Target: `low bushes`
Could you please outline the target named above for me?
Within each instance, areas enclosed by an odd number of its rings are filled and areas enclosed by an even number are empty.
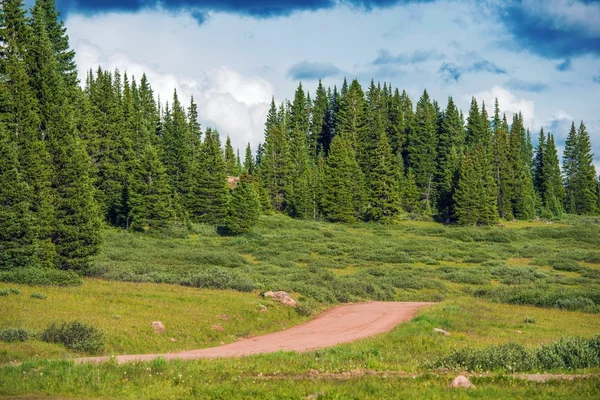
[[[9,342],[23,342],[28,340],[32,335],[28,330],[21,328],[9,328],[0,330],[0,341]]]
[[[51,343],[59,343],[72,350],[94,353],[100,351],[104,346],[104,335],[100,330],[92,326],[86,324],[80,321],[71,321],[73,322],[54,323],[47,328],[40,334],[40,340]]]
[[[588,340],[578,337],[568,337],[552,343],[542,346],[535,350],[530,350],[521,344],[513,343],[491,346],[481,349],[464,348],[456,351],[449,356],[431,363],[430,368],[441,368],[462,369],[470,371],[486,371],[499,370],[515,372],[538,370],[569,369],[576,369],[596,367],[600,366],[600,334]]]

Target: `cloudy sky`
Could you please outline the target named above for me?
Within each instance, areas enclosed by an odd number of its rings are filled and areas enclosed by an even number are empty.
[[[262,140],[264,119],[272,96],[278,101],[291,97],[299,81],[313,94],[320,77],[326,85],[341,85],[343,78],[358,78],[365,87],[372,78],[407,90],[415,103],[424,88],[444,106],[450,94],[465,112],[473,95],[491,107],[496,96],[507,115],[522,110],[527,125],[536,135],[541,126],[552,131],[562,144],[572,120],[584,120],[592,137],[597,166],[600,172],[600,0],[289,0],[281,1],[259,0],[56,0],[65,21],[81,74],[90,68],[117,68],[139,77],[145,71],[162,100],[170,98],[175,87],[187,99],[192,94],[200,105],[200,116],[203,126],[216,126],[223,136],[229,134],[234,145],[242,147],[249,141],[254,146]]]

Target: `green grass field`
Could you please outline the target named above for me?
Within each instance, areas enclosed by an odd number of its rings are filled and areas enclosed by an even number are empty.
[[[180,230],[146,236],[107,229],[102,250],[81,286],[58,288],[0,283],[0,288],[17,288],[20,294],[8,293],[0,298],[0,329],[21,328],[38,333],[53,322],[77,319],[103,330],[106,344],[98,354],[165,352],[214,346],[248,336],[284,329],[309,318],[259,296],[262,290],[285,290],[301,301],[304,315],[341,302],[371,300],[432,300],[440,303],[422,310],[412,321],[396,327],[392,332],[349,344],[302,354],[284,352],[234,359],[96,365],[77,365],[64,360],[84,354],[34,338],[24,342],[0,343],[0,396],[46,395],[81,398],[303,398],[310,395],[325,398],[597,398],[600,388],[599,377],[569,381],[538,383],[513,379],[510,365],[499,366],[472,380],[478,389],[470,391],[448,390],[447,385],[459,370],[435,369],[431,364],[462,348],[479,349],[515,341],[532,350],[567,336],[590,338],[600,333],[600,225],[594,220],[572,219],[549,225],[543,222],[507,223],[505,227],[477,228],[450,227],[432,223],[407,221],[389,227],[369,224],[343,225],[293,220],[282,216],[267,216],[251,234],[235,238],[217,236],[209,226],[193,226],[191,234]],[[531,373],[599,374],[599,367],[574,369],[532,369]],[[149,323],[160,319],[168,331],[163,335],[154,334]],[[450,331],[449,337],[432,332],[435,327]],[[43,299],[30,297],[33,292],[46,295]],[[260,305],[267,305],[268,312],[259,312]]]

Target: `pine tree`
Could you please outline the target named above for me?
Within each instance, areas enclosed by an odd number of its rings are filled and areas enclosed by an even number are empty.
[[[244,161],[243,168],[243,172],[250,175],[254,174],[255,166],[254,159],[252,153],[251,147],[249,142],[246,148]]]
[[[416,111],[411,129],[413,133],[409,136],[408,145],[408,155],[409,165],[413,172],[418,189],[422,196],[424,204],[423,210],[428,210],[435,196],[434,189],[434,177],[436,172],[437,134],[436,130],[437,124],[437,116],[428,94],[425,90],[417,105]]]
[[[563,205],[564,189],[562,183],[561,174],[557,150],[555,144],[553,135],[549,134],[542,155],[541,165],[542,164],[540,173],[541,177],[540,182],[540,196],[542,204],[542,215],[548,217],[561,217],[564,212]]]
[[[573,120],[569,133],[565,142],[565,148],[563,154],[563,175],[565,191],[565,208],[568,213],[576,213],[576,198],[577,194],[576,185],[576,180],[578,168],[578,160],[579,148],[578,137],[574,122]]]
[[[224,153],[224,157],[225,169],[228,176],[237,176],[236,171],[236,165],[237,163],[233,148],[229,136],[227,136]]]
[[[377,164],[373,170],[370,185],[370,203],[367,212],[367,217],[372,220],[376,221],[389,222],[399,212],[400,206],[400,200],[398,192],[397,178],[395,173],[392,152],[385,132],[381,132],[377,148]]]
[[[165,168],[156,150],[152,144],[148,143],[139,157],[134,164],[134,168],[130,185],[130,216],[131,220],[130,225],[134,230],[142,230],[167,227],[174,217],[174,212],[171,205],[171,190]]]
[[[229,195],[227,185],[227,178],[218,131],[208,128],[204,135],[205,139],[202,148],[200,171],[200,177],[197,185],[193,187],[194,191],[193,196],[196,200],[193,205],[189,210],[194,221],[213,224],[217,224],[221,222],[227,211],[227,206],[229,199]]]
[[[31,210],[36,219],[35,234],[39,248],[38,257],[42,267],[54,267],[56,253],[52,239],[52,226],[54,222],[54,193],[50,187],[53,170],[50,155],[47,150],[45,132],[40,132],[41,122],[38,115],[39,103],[30,86],[30,80],[24,59],[27,51],[26,45],[30,44],[31,29],[27,24],[24,8],[21,0],[8,0],[3,2],[0,12],[0,76],[4,77],[0,82],[0,121],[4,121],[9,136],[15,139],[19,149],[18,153],[21,175],[33,192],[30,200]]]
[[[405,184],[401,193],[401,202],[405,210],[410,213],[419,213],[423,211],[422,204],[421,195],[418,188],[417,189],[415,178],[411,168],[409,168],[406,177]]]
[[[492,151],[493,158],[494,176],[498,190],[497,205],[499,216],[509,220],[513,219],[511,200],[511,179],[512,175],[511,166],[509,161],[508,125],[505,114],[500,120],[500,112],[497,98],[495,104],[493,124]]]
[[[575,197],[575,208],[577,213],[587,215],[594,214],[597,212],[596,205],[597,196],[596,191],[597,187],[596,182],[596,172],[593,160],[590,138],[585,125],[582,120],[577,133],[578,140],[577,173],[575,183],[576,196]]]
[[[33,41],[29,53],[32,84],[40,105],[42,130],[48,139],[49,149],[56,172],[52,178],[52,186],[56,194],[55,204],[56,216],[52,237],[57,253],[57,266],[62,269],[85,270],[91,257],[98,251],[100,240],[100,223],[97,205],[94,199],[94,192],[90,176],[90,159],[76,129],[73,106],[69,101],[68,90],[65,85],[54,57],[52,46],[47,34],[44,14],[36,11],[35,6],[32,15]]]
[[[255,225],[258,220],[260,213],[260,206],[259,199],[251,179],[247,174],[241,174],[239,182],[236,187],[232,192],[230,201],[227,208],[227,212],[222,223],[219,227],[219,231],[224,234],[233,235],[237,235],[249,232],[251,228]]]
[[[481,113],[480,115],[478,104],[475,98],[476,97],[472,97],[471,104],[467,121],[465,141],[465,146],[470,149],[474,148],[477,144],[483,143],[484,131],[484,126]]]
[[[464,128],[460,119],[459,112],[454,103],[452,97],[449,97],[447,107],[443,115],[439,131],[437,152],[438,156],[435,181],[438,194],[437,202],[438,216],[441,221],[449,222],[454,218],[454,202],[453,197],[459,174],[462,148],[464,137]]]
[[[35,220],[29,202],[32,195],[31,190],[19,172],[19,164],[17,154],[17,147],[15,143],[9,140],[8,135],[3,126],[0,124],[0,270],[9,270],[22,267],[39,267],[39,262],[37,257],[38,252],[35,228]]]
[[[522,115],[518,114],[513,117],[513,122],[510,132],[509,144],[510,148],[509,155],[509,159],[510,167],[512,171],[510,192],[511,196],[512,212],[515,217],[519,219],[531,219],[535,214],[535,193],[531,170],[531,162],[530,153],[528,148],[526,132],[523,123]]]
[[[290,158],[288,141],[284,129],[283,125],[274,125],[265,129],[265,142],[264,155],[261,160],[260,168],[261,180],[269,194],[271,206],[278,211],[283,211],[286,207],[289,200],[291,179],[292,175],[292,164]]]
[[[337,128],[336,135],[346,135],[347,139],[351,141],[353,147],[356,152],[358,138],[362,137],[363,132],[366,128],[367,123],[366,114],[366,105],[364,93],[359,82],[355,79],[348,88],[345,80],[340,101],[339,109],[335,117],[337,124]]]
[[[479,144],[466,154],[461,165],[460,177],[458,183],[455,194],[455,212],[459,223],[463,225],[489,225],[495,223],[497,219],[497,211],[496,206],[497,190],[493,176],[493,169],[484,146]]]
[[[364,186],[362,172],[356,160],[354,151],[351,140],[343,134],[334,137],[331,143],[330,151],[325,169],[324,191],[322,201],[323,214],[327,220],[335,222],[355,222],[362,214],[362,209]]]
[[[329,106],[327,93],[320,80],[319,81],[312,110],[312,117],[310,125],[309,148],[309,153],[311,157],[316,158],[319,151],[321,150],[325,150],[329,147],[330,139],[328,135],[327,119]]]

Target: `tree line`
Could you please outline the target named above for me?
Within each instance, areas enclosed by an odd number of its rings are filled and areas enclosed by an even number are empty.
[[[466,118],[450,96],[445,110],[424,91],[414,108],[407,93],[384,83],[382,87],[372,81],[365,94],[357,79],[348,84],[345,79],[340,90],[335,87],[326,90],[320,81],[313,101],[299,84],[292,102],[286,101],[277,106],[273,100],[266,122],[264,144],[258,147],[257,172],[262,190],[269,196],[265,206],[301,218],[323,218],[330,221],[390,221],[402,213],[467,225],[487,225],[496,223],[500,219],[529,219],[539,216],[556,219],[565,213],[597,215],[600,211],[599,181],[594,167],[589,134],[583,121],[577,129],[573,122],[565,145],[562,172],[553,134],[540,130],[537,148],[533,147],[530,131],[525,128],[522,113],[514,114],[510,125],[505,114],[500,113],[497,98],[491,117],[484,102],[479,105],[474,97]]]
[[[156,96],[145,74],[138,80],[118,71],[89,71],[83,84],[78,80],[73,52],[53,0],[37,0],[28,14],[21,0],[3,0],[0,17],[0,270],[21,267],[54,268],[83,271],[100,246],[102,224],[142,231],[195,222],[217,225],[220,233],[237,234],[248,231],[260,213],[283,212],[298,218],[351,222],[359,220],[389,222],[403,214],[469,225],[492,224],[500,218],[558,217],[564,213],[592,214],[600,212],[599,189],[586,125],[572,126],[566,143],[561,171],[553,135],[541,131],[536,149],[519,113],[509,123],[496,102],[492,116],[473,99],[466,119],[450,97],[444,110],[424,92],[414,108],[407,93],[371,82],[366,94],[357,80],[326,90],[320,81],[313,101],[300,84],[292,100],[277,105],[273,100],[266,120],[264,141],[254,155],[248,144],[242,159],[227,137],[224,146],[216,129],[200,129],[197,106],[193,98],[184,106],[176,92],[164,103]],[[239,182],[228,185],[228,177],[239,177]]]

